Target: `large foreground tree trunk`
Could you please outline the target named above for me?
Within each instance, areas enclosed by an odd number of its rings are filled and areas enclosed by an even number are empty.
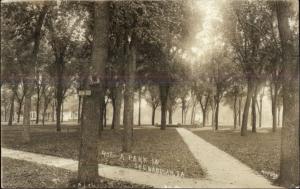
[[[294,187],[300,184],[300,177],[299,136],[299,55],[295,56],[298,51],[293,48],[292,34],[290,28],[289,23],[289,19],[290,9],[288,1],[277,1],[276,4],[277,19],[283,55],[283,86],[283,122],[281,134],[281,148],[280,171],[280,182],[283,186],[288,187]]]
[[[79,156],[78,167],[78,181],[82,183],[88,183],[95,182],[98,177],[98,134],[97,129],[99,121],[100,109],[102,104],[101,103],[104,98],[104,88],[105,68],[105,64],[107,60],[108,29],[109,27],[109,2],[103,1],[99,1],[94,3],[94,26],[93,37],[92,62],[93,73],[90,73],[92,77],[91,76],[92,83],[90,83],[91,96],[85,96],[83,100],[82,115],[80,135],[81,135],[80,142]]]
[[[248,118],[250,106],[251,99],[253,95],[254,89],[254,87],[252,81],[249,80],[247,86],[247,95],[244,107],[242,122],[241,131],[241,136],[246,136],[247,134],[247,128]]]
[[[91,96],[84,96],[83,100],[82,109],[82,118],[80,126],[80,139],[78,173],[78,181],[82,183],[89,183],[93,182],[97,179],[98,175],[98,132],[97,132],[99,120],[100,108],[100,97],[103,93],[100,85],[91,86]]]
[[[133,126],[134,96],[134,82],[135,78],[136,62],[136,52],[135,48],[134,43],[132,44],[128,44],[126,48],[127,55],[127,59],[126,74],[126,82],[124,94],[124,112],[126,112],[124,119],[124,125],[122,147],[122,151],[125,152],[131,152],[132,150],[132,146]]]

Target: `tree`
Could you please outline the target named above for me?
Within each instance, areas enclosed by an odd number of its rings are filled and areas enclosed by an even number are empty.
[[[148,84],[150,85],[146,86],[146,91],[147,89],[148,93],[146,93],[145,98],[146,102],[152,107],[152,109],[151,124],[154,125],[155,123],[155,113],[157,108],[160,104],[159,94],[159,90],[158,87],[152,84]]]
[[[71,4],[65,2],[58,5],[54,6],[49,13],[52,16],[48,16],[46,20],[46,26],[48,30],[48,43],[51,47],[53,51],[54,61],[51,66],[52,66],[51,74],[55,79],[55,88],[56,110],[56,122],[57,132],[61,132],[61,113],[63,101],[68,89],[72,83],[74,79],[74,62],[72,58],[74,55],[74,50],[77,46],[77,42],[81,40],[80,35],[78,24],[82,26],[83,20],[87,17],[84,15],[78,16],[82,12],[78,11],[76,13],[76,8],[72,7]],[[73,23],[68,21],[73,18]]]
[[[256,99],[255,89],[258,81],[263,73],[267,62],[270,61],[271,47],[270,38],[271,32],[270,31],[271,25],[267,18],[270,18],[271,12],[268,8],[266,2],[256,1],[233,1],[230,5],[225,17],[226,28],[225,35],[231,46],[235,56],[234,60],[240,65],[247,81],[247,95],[244,108],[243,115],[241,134],[243,136],[247,134],[247,126],[249,110],[251,101]]]
[[[289,19],[291,12],[291,3],[287,1],[278,1],[274,3],[274,9],[277,13],[278,31],[279,29],[280,42],[282,50],[283,68],[283,122],[281,138],[281,148],[280,171],[280,182],[283,186],[288,187],[292,187],[296,186],[300,184],[299,141],[299,63],[299,53],[298,55],[299,46],[297,46],[297,41],[292,35],[291,29],[289,25]],[[298,7],[298,3],[295,2],[295,7]]]
[[[95,2],[91,5],[94,5],[93,10],[93,37],[92,60],[91,64],[92,68],[89,74],[89,80],[85,89],[89,89],[92,93],[88,96],[84,96],[83,100],[82,111],[82,119],[80,129],[80,143],[79,154],[78,177],[79,182],[84,183],[89,183],[93,182],[97,179],[98,175],[98,135],[97,128],[99,122],[99,118],[101,105],[101,100],[104,99],[104,88],[105,68],[105,64],[107,60],[107,54],[109,18],[109,2]]]

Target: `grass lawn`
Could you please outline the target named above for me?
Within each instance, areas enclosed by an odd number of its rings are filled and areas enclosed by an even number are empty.
[[[280,152],[280,128],[274,133],[269,129],[263,129],[261,130],[266,132],[251,133],[251,131],[248,131],[248,135],[244,137],[240,136],[240,132],[231,130],[220,130],[216,132],[210,130],[206,130],[192,131],[197,135],[222,150],[228,153],[242,162],[246,164],[253,169],[259,172],[274,182],[275,178],[272,174],[273,173],[279,174]]]
[[[197,161],[193,156],[180,136],[175,129],[169,128],[164,131],[157,129],[140,129],[134,130],[134,145],[131,155],[147,157],[148,160],[153,159],[158,159],[159,163],[158,167],[162,169],[168,169],[171,171],[176,171],[183,172],[185,177],[194,178],[198,178],[203,177],[204,173]],[[31,142],[25,145],[21,143],[21,133],[19,132],[6,130],[2,132],[2,146],[4,147],[38,153],[45,154],[74,159],[78,159],[78,154],[79,138],[77,132],[64,133],[44,132],[35,132],[31,133]],[[134,168],[134,162],[126,160],[120,160],[119,156],[121,153],[121,131],[104,130],[99,141],[99,163],[114,165],[125,167]],[[102,150],[108,152],[112,152],[117,156],[113,157],[107,157],[100,154]]]
[[[77,174],[73,172],[63,169],[55,168],[43,165],[39,165],[34,163],[18,160],[7,158],[2,158],[1,188],[69,188],[74,187],[70,181],[75,180]],[[110,179],[99,177],[100,182],[98,183],[97,187],[104,188],[141,188],[146,186],[119,181],[115,181]]]

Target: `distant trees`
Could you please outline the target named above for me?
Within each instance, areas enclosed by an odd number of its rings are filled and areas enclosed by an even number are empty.
[[[238,2],[233,1],[230,5],[231,6],[230,11],[227,12],[225,18],[228,30],[224,33],[235,54],[235,60],[241,67],[247,82],[247,94],[244,108],[241,135],[244,136],[247,132],[247,126],[248,116],[251,100],[253,101],[252,107],[255,108],[255,104],[257,93],[257,84],[264,71],[266,65],[270,60],[271,42],[271,26],[269,20],[271,12],[268,8],[266,3],[257,1],[253,2],[248,1]],[[255,133],[255,128],[256,124],[253,122],[252,129]],[[253,116],[255,116],[253,111]]]
[[[160,105],[159,93],[159,89],[158,88],[156,85],[151,85],[151,84],[146,86],[146,90],[147,92],[145,96],[146,102],[150,105],[152,109],[151,124],[154,125],[155,123],[155,115],[157,107]]]

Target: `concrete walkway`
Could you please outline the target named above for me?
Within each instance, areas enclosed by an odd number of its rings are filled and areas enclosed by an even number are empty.
[[[181,188],[222,188],[239,187],[232,184],[225,184],[220,182],[214,181],[207,179],[190,179],[151,173],[147,172],[143,172],[138,170],[107,165],[99,164],[99,175],[107,178],[141,184],[152,186],[156,188],[165,188],[163,187],[174,188],[178,187]],[[2,157],[6,157],[19,160],[23,160],[49,166],[66,169],[72,171],[77,171],[78,167],[78,161],[75,160],[62,158],[58,157],[27,152],[9,149],[5,148],[1,148],[1,153]]]
[[[180,134],[190,150],[194,156],[198,161],[202,168],[206,170],[207,178],[218,183],[223,183],[226,185],[230,185],[237,186],[241,188],[275,188],[276,186],[271,185],[270,181],[265,178],[250,168],[246,165],[236,159],[223,151],[212,145],[186,129],[182,128],[177,128],[178,133]]]

